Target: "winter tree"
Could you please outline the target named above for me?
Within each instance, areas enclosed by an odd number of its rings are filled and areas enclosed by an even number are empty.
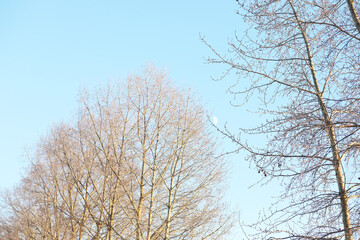
[[[235,95],[234,105],[238,106],[247,101],[261,99],[257,112],[262,115],[263,123],[256,127],[235,132],[226,127],[219,130],[237,144],[239,150],[248,151],[248,158],[266,180],[279,179],[284,187],[284,191],[280,196],[280,203],[275,205],[269,213],[254,226],[258,231],[257,239],[358,239],[360,235],[360,168],[359,153],[360,141],[359,137],[360,43],[359,4],[352,0],[343,1],[327,0],[257,0],[253,1],[237,1],[240,9],[238,13],[250,27],[246,32],[237,34],[234,40],[229,41],[229,54],[222,54],[203,39],[215,54],[209,59],[210,63],[222,64],[227,67],[226,74],[220,78],[225,80],[228,73],[235,72],[237,77],[236,82],[231,84],[229,92]],[[246,137],[253,134],[257,135],[267,143],[265,147],[248,142]]]
[[[191,92],[174,88],[166,74],[148,67],[143,74],[129,76],[126,82],[90,93],[85,90],[81,93],[79,108],[76,121],[57,125],[48,135],[41,140],[31,161],[32,165],[19,186],[12,192],[6,194],[3,202],[5,206],[0,224],[0,238],[15,239],[157,239],[223,239],[229,230],[231,224],[222,204],[223,180],[227,162],[219,156],[218,142],[210,130],[205,111]]]

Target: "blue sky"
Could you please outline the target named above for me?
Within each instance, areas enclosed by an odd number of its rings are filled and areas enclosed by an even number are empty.
[[[244,110],[230,107],[229,101],[232,97],[225,92],[231,83],[229,79],[219,82],[212,81],[210,76],[220,76],[225,69],[221,66],[204,64],[206,56],[211,56],[211,52],[199,39],[200,33],[217,49],[225,53],[227,41],[233,36],[235,31],[240,35],[247,27],[236,13],[236,1],[128,1],[63,0],[25,1],[1,0],[0,5],[0,108],[2,112],[0,120],[1,137],[0,142],[0,189],[10,188],[20,180],[20,174],[26,165],[26,149],[32,149],[38,140],[47,133],[52,124],[73,119],[77,105],[77,94],[83,86],[90,88],[106,85],[109,80],[125,79],[128,74],[140,71],[146,63],[153,63],[158,69],[165,69],[178,85],[191,88],[200,95],[208,110],[219,119],[219,125],[229,122],[234,128],[248,124],[255,118]],[[227,194],[227,200],[234,210],[240,210],[243,214],[243,220],[254,219],[258,210],[267,205],[272,185],[262,190],[258,187],[248,190],[249,186],[260,179],[255,170],[250,170],[242,154],[230,156],[233,166]],[[233,147],[228,142],[224,147],[229,150]]]

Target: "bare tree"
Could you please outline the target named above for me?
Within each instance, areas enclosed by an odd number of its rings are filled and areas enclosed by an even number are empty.
[[[359,155],[359,85],[360,29],[358,14],[359,4],[354,1],[310,0],[258,0],[254,1],[238,1],[241,9],[238,13],[251,25],[243,36],[235,36],[235,40],[229,42],[230,55],[222,55],[203,39],[216,56],[208,62],[225,64],[228,68],[224,76],[232,71],[236,72],[238,79],[228,90],[236,96],[234,105],[239,106],[239,101],[248,101],[254,94],[262,100],[258,110],[264,120],[263,124],[251,129],[240,129],[239,133],[232,132],[226,127],[219,130],[237,144],[238,148],[249,153],[248,158],[266,179],[280,179],[286,190],[280,196],[280,203],[255,226],[260,232],[262,238],[285,239],[356,239],[360,236],[359,199],[360,186]],[[246,139],[249,134],[260,135],[267,143],[265,147],[249,143]]]
[[[84,90],[81,95],[77,121],[73,124],[62,124],[54,128],[49,135],[40,141],[31,169],[18,188],[5,198],[6,212],[0,223],[2,238],[11,233],[17,239],[162,239],[223,239],[230,228],[230,218],[226,215],[222,204],[223,180],[226,168],[225,160],[219,154],[218,142],[210,131],[205,112],[190,92],[176,89],[170,82],[165,73],[155,71],[150,67],[145,70],[143,75],[130,76],[126,82],[103,89],[98,89],[93,95]]]

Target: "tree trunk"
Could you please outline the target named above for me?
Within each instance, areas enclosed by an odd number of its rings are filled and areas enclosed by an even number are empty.
[[[350,219],[350,215],[348,203],[348,198],[346,192],[343,173],[341,167],[341,160],[338,147],[337,142],[335,131],[333,125],[326,108],[319,85],[314,66],[311,52],[309,44],[306,33],[301,24],[298,18],[297,13],[294,6],[290,0],[288,1],[290,4],[297,22],[298,26],[303,38],[306,49],[308,59],[308,63],[311,73],[315,90],[325,125],[325,128],[329,138],[331,144],[332,154],[332,162],[336,176],[336,178],[341,205],[341,212],[345,234],[345,240],[353,240],[351,224]]]
[[[360,33],[360,21],[355,9],[354,2],[354,0],[347,0],[347,2],[351,16],[356,27],[359,33]]]

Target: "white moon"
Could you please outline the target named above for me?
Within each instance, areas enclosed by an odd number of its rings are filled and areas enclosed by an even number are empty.
[[[214,116],[213,115],[212,121],[215,126],[216,126],[218,122],[218,118]]]

